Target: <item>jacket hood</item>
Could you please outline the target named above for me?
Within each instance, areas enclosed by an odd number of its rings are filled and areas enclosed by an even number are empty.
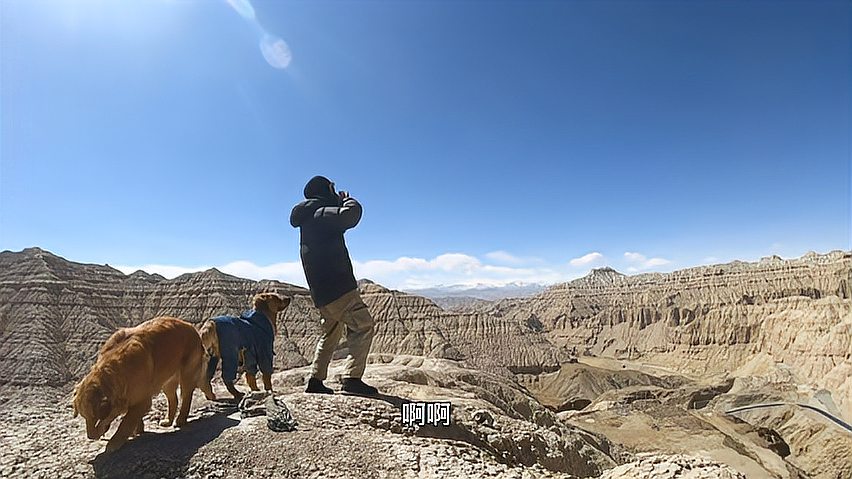
[[[304,189],[304,195],[306,199],[294,207],[291,213],[290,222],[293,227],[298,227],[307,219],[313,216],[314,212],[319,208],[327,206],[339,206],[339,198],[332,193],[330,186],[332,182],[327,178],[323,176],[315,176],[309,180]]]
[[[304,197],[307,199],[311,199],[334,198],[335,195],[331,192],[330,186],[332,182],[324,176],[315,176],[309,180],[304,189]]]

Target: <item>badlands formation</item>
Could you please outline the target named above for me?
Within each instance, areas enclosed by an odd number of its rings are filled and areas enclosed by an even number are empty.
[[[428,299],[391,290],[365,280],[359,285],[378,324],[366,379],[382,390],[381,398],[308,395],[300,391],[317,336],[319,316],[304,288],[272,281],[253,282],[211,270],[170,279],[141,272],[126,275],[108,266],[73,263],[36,247],[19,252],[0,252],[0,406],[7,423],[1,432],[1,477],[320,477],[409,478],[456,477],[753,478],[852,478],[852,327],[852,254],[845,252],[699,267],[669,273],[626,276],[606,268],[528,298],[503,300],[465,311],[445,311]],[[74,382],[88,371],[102,342],[115,330],[162,314],[197,323],[216,314],[234,314],[246,309],[251,295],[265,289],[293,297],[292,305],[278,317],[274,387],[300,425],[292,432],[271,432],[263,416],[242,419],[231,403],[207,400],[196,390],[190,424],[179,430],[156,426],[166,409],[160,396],[145,421],[147,432],[113,454],[103,454],[104,441],[88,441],[81,418],[71,418],[70,397]],[[400,422],[400,403],[406,400],[446,400],[452,403],[451,426],[408,426]],[[339,388],[340,360],[333,362],[330,385]],[[346,357],[345,342],[335,357]],[[223,384],[213,383],[222,398]]]

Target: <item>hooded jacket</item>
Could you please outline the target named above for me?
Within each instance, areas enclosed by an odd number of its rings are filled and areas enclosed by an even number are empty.
[[[350,258],[344,239],[344,232],[358,224],[362,215],[362,208],[359,202],[351,197],[342,201],[333,193],[330,181],[324,177],[318,176],[311,179],[306,186],[304,192],[305,200],[295,206],[291,213],[290,220],[291,226],[300,228],[300,257],[313,301],[317,307],[325,306],[357,287]]]

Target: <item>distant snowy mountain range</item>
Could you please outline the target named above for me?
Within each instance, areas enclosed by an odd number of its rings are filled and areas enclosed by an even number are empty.
[[[474,298],[491,301],[515,297],[528,297],[543,292],[548,286],[536,283],[513,282],[500,286],[485,284],[468,284],[440,285],[428,288],[418,289],[405,289],[406,292],[433,299],[444,298]]]

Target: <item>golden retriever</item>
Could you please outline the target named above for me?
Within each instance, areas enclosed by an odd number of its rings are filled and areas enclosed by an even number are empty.
[[[181,404],[175,425],[179,427],[186,423],[195,387],[199,385],[209,399],[213,395],[208,382],[204,381],[204,351],[199,334],[193,325],[177,318],[159,317],[147,321],[135,327],[119,329],[104,344],[92,369],[75,387],[73,405],[75,418],[78,414],[85,417],[88,439],[98,439],[108,430],[113,420],[120,415],[124,416],[117,430],[107,443],[106,451],[113,451],[121,447],[132,433],[141,434],[144,428],[143,417],[150,409],[153,396],[162,390],[168,399],[168,417],[161,422],[162,426],[172,425],[177,407],[177,386],[181,388]]]
[[[282,297],[275,293],[266,292],[255,295],[252,300],[253,309],[244,313],[240,317],[224,316],[209,319],[201,325],[200,330],[203,345],[210,358],[207,367],[206,380],[208,388],[220,358],[222,362],[222,377],[226,387],[233,397],[239,399],[244,395],[234,386],[241,365],[246,371],[246,382],[252,390],[257,391],[256,374],[259,368],[263,375],[264,388],[268,391],[273,391],[271,381],[274,339],[277,332],[277,315],[289,306],[291,299],[287,297]]]

